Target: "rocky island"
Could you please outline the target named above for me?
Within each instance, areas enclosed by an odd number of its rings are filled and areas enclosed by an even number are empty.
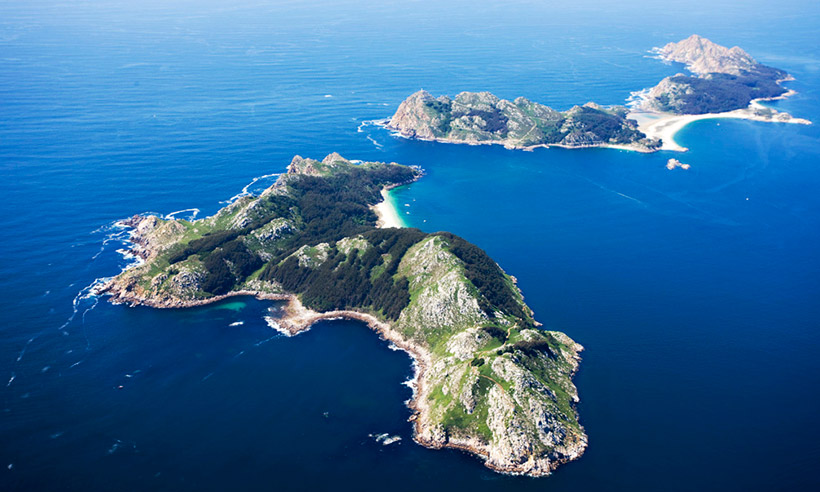
[[[514,281],[482,249],[449,232],[429,233],[407,228],[378,228],[373,206],[381,201],[380,191],[414,181],[422,175],[419,169],[396,164],[350,161],[332,153],[321,161],[296,157],[275,184],[257,196],[242,196],[211,217],[192,221],[137,215],[127,222],[132,228],[133,252],[144,261],[120,273],[102,288],[113,302],[167,308],[180,308],[214,302],[228,296],[249,295],[287,302],[274,327],[293,336],[319,320],[342,317],[361,320],[413,357],[416,367],[414,396],[410,404],[417,443],[433,448],[457,448],[480,456],[492,470],[536,476],[549,474],[557,465],[580,457],[588,441],[575,408],[579,396],[571,378],[578,368],[581,346],[562,333],[539,328]]]
[[[488,92],[462,92],[452,99],[446,96],[435,97],[423,90],[416,92],[403,101],[385,126],[405,137],[451,143],[482,144],[500,144],[510,148],[530,150],[534,148],[555,146],[569,148],[602,147],[651,152],[658,150],[688,150],[674,143],[674,134],[691,121],[708,118],[737,118],[764,121],[810,124],[810,122],[764,106],[759,102],[783,98],[795,93],[782,87],[780,83],[794,79],[786,72],[759,63],[739,47],[725,48],[697,35],[693,35],[682,41],[654,50],[664,61],[684,63],[693,75],[678,74],[664,79],[655,87],[642,91],[631,109],[621,106],[604,107],[594,103],[577,106],[562,112],[520,97],[512,101],[501,99]]]
[[[779,83],[794,79],[784,71],[761,64],[739,47],[727,48],[697,35],[693,35],[686,39],[654,50],[663,61],[683,63],[693,75],[678,74],[664,79],[647,93],[641,102],[641,107],[650,110],[687,114],[717,113],[747,108],[753,100],[769,100],[783,96],[789,92]]]
[[[606,108],[591,102],[562,112],[520,97],[512,101],[501,99],[488,92],[462,92],[453,99],[446,96],[435,98],[428,92],[422,90],[413,94],[403,101],[386,126],[406,137],[443,142],[475,144],[500,144],[509,148],[528,149],[553,146],[572,148],[595,147],[610,147],[649,152],[659,146],[659,142],[648,139],[638,129],[636,122],[627,118],[627,108],[622,106]]]
[[[694,75],[678,74],[665,78],[655,87],[641,92],[629,116],[639,122],[639,129],[650,137],[662,141],[662,149],[683,151],[687,150],[674,142],[674,134],[689,123],[702,119],[717,118],[734,118],[773,122],[811,124],[808,120],[793,117],[765,106],[759,102],[786,98],[796,92],[783,88],[780,83],[794,79],[785,71],[761,64],[739,47],[726,48],[698,35],[693,35],[677,43],[670,43],[653,51],[664,61],[682,63]]]

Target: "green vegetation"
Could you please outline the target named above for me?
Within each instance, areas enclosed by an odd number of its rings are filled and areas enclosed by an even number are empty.
[[[263,261],[249,250],[244,244],[237,240],[232,240],[219,249],[208,254],[203,263],[207,273],[202,284],[202,290],[217,295],[229,292],[236,284],[237,279],[243,280],[263,265]]]
[[[278,282],[289,292],[302,292],[302,303],[319,311],[338,310],[356,308],[382,313],[385,318],[395,320],[410,301],[407,278],[396,274],[400,260],[411,246],[427,235],[416,229],[373,229],[361,236],[371,246],[361,254],[355,249],[347,255],[335,246],[331,247],[327,260],[316,268],[301,265],[297,255],[292,255],[277,264],[269,263],[262,273],[261,278]],[[385,257],[392,258],[385,266],[381,264]]]
[[[614,143],[629,143],[639,141],[646,136],[635,127],[624,123],[624,117],[616,112],[609,112],[594,108],[588,107],[580,107],[573,113],[572,118],[575,126],[580,130],[594,134],[603,141],[608,141]],[[564,138],[557,134],[554,138]]]
[[[436,98],[424,91],[420,91],[405,99],[392,118],[389,126],[409,136],[470,142],[477,141],[502,143],[518,147],[555,144],[570,146],[583,146],[609,144],[635,144],[648,149],[657,147],[658,143],[647,140],[645,135],[638,130],[636,121],[626,119],[627,111],[622,107],[604,108],[592,103],[561,112],[520,97],[512,102],[500,99],[487,92],[462,92],[453,99],[443,96]]]
[[[495,325],[486,325],[481,328],[487,333],[487,334],[503,343],[507,341],[508,335],[507,331]]]
[[[374,229],[376,218],[370,207],[381,200],[380,191],[383,186],[409,182],[417,177],[418,171],[408,167],[391,164],[360,166],[345,164],[326,176],[295,174],[288,175],[286,194],[267,194],[252,201],[257,216],[247,226],[236,229],[223,229],[213,228],[199,237],[175,246],[166,257],[168,264],[175,264],[197,254],[203,261],[207,273],[201,287],[204,292],[217,295],[226,293],[246,280],[249,275],[260,268],[264,262],[246,246],[248,236],[278,217],[286,217],[302,226],[302,228],[281,241],[270,251],[278,260],[282,260],[302,246],[336,241]],[[295,282],[291,273],[292,263],[270,262],[259,277],[264,280],[276,280],[278,275],[288,278],[288,286],[308,287],[312,278],[328,279],[327,273],[305,279],[305,283]],[[307,298],[314,300],[317,308],[330,305],[337,307],[351,307],[358,304],[348,304],[333,296],[326,297],[317,293]],[[293,288],[296,293],[302,288]]]
[[[431,358],[425,374],[431,391],[422,395],[429,411],[418,416],[419,423],[438,437],[422,436],[423,442],[452,439],[516,450],[502,466],[518,466],[534,454],[550,462],[567,449],[582,450],[586,442],[573,405],[576,391],[570,379],[577,365],[575,355],[580,348],[565,335],[539,331],[511,278],[482,249],[449,232],[426,233],[416,229],[379,229],[370,207],[380,201],[382,187],[410,182],[421,174],[418,170],[395,164],[372,163],[354,164],[333,154],[321,162],[296,157],[285,175],[258,197],[245,197],[231,204],[212,217],[191,222],[146,218],[138,239],[152,253],[145,264],[125,271],[112,282],[123,300],[177,306],[180,301],[198,301],[239,290],[296,294],[304,305],[317,311],[356,310],[389,322],[392,330]],[[547,433],[568,441],[557,446],[543,440]]]
[[[753,99],[776,97],[783,94],[787,91],[777,83],[775,78],[754,73],[750,73],[743,75],[736,75],[715,73],[706,78],[681,75],[675,76],[668,79],[675,85],[685,87],[680,94],[672,97],[666,93],[657,98],[660,110],[673,111],[683,114],[699,114],[724,112],[747,107]]]
[[[478,290],[481,295],[480,305],[486,314],[492,315],[495,309],[525,320],[530,317],[523,311],[522,304],[508,284],[508,280],[501,268],[480,248],[451,233],[438,233],[449,242],[449,249],[457,257],[464,262],[465,275]]]

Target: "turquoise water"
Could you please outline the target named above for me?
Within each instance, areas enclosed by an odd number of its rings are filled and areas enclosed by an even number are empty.
[[[742,46],[759,60],[791,72],[798,95],[774,106],[820,122],[820,49],[814,44],[820,13],[810,1],[785,4],[713,2],[665,6],[641,1],[608,6],[582,1],[555,7],[525,2],[500,5],[457,3],[244,3],[231,9],[209,2],[100,3],[11,2],[0,5],[0,191],[4,199],[0,253],[0,298],[4,299],[0,343],[0,490],[448,489],[504,490],[806,490],[820,486],[815,469],[820,457],[818,331],[820,273],[820,132],[817,127],[722,120],[694,122],[677,136],[689,153],[640,154],[606,149],[513,151],[494,146],[471,147],[403,140],[365,122],[389,116],[402,99],[419,88],[451,96],[463,90],[489,90],[507,99],[521,95],[562,109],[591,100],[611,105],[681,69],[647,57],[648,49],[696,32],[723,44]],[[408,409],[410,361],[357,322],[322,322],[300,337],[282,338],[264,322],[272,304],[246,298],[184,311],[113,306],[87,294],[95,279],[114,275],[129,262],[116,251],[124,245],[115,221],[146,210],[164,214],[197,206],[200,217],[213,213],[256,177],[283,171],[293,154],[320,158],[334,150],[350,158],[420,164],[427,175],[393,194],[407,224],[429,231],[450,230],[480,245],[517,279],[538,320],[586,346],[577,384],[590,445],[585,455],[545,480],[500,476],[461,452],[428,450],[412,443]],[[370,435],[386,432],[403,439],[384,447]],[[672,155],[693,166],[687,171],[663,167]],[[250,191],[264,189],[274,176],[257,180]]]

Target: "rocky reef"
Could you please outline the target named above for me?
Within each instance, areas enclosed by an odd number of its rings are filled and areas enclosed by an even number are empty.
[[[645,94],[637,108],[645,111],[668,112],[679,114],[695,114],[718,113],[747,108],[753,100],[779,98],[788,93],[779,83],[792,78],[785,72],[759,63],[739,47],[726,48],[698,35],[694,35],[677,43],[670,43],[655,51],[664,61],[684,63],[693,75],[679,74],[665,78]]]
[[[582,347],[562,333],[540,329],[514,281],[482,249],[451,233],[425,233],[416,229],[378,229],[371,207],[381,199],[380,189],[411,182],[421,175],[420,170],[391,163],[358,163],[333,154],[321,161],[296,157],[276,183],[258,196],[241,197],[211,217],[193,221],[138,216],[131,219],[133,249],[145,262],[121,273],[103,288],[115,302],[163,307],[183,307],[212,302],[236,294],[288,301],[277,327],[288,334],[296,334],[320,319],[342,316],[363,321],[415,358],[417,370],[414,397],[410,404],[417,442],[432,448],[458,448],[480,456],[492,470],[536,476],[549,474],[557,465],[581,456],[588,442],[575,407],[579,397],[571,379],[578,367]]]
[[[462,92],[453,99],[446,96],[435,98],[428,92],[422,90],[413,94],[403,101],[387,124],[388,128],[395,130],[407,137],[446,142],[476,144],[500,144],[510,148],[520,148],[529,149],[541,146],[558,146],[572,148],[613,146],[648,152],[658,147],[658,142],[650,140],[638,130],[636,122],[627,118],[627,109],[623,107],[605,108],[593,103],[577,106],[562,112],[520,97],[512,101],[501,99],[488,92]]]

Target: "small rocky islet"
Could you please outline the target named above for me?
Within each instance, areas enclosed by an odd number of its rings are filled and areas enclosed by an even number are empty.
[[[417,443],[433,448],[458,448],[482,457],[487,466],[497,471],[535,476],[548,474],[560,464],[580,457],[588,442],[575,407],[579,396],[571,379],[579,366],[581,346],[564,334],[539,328],[514,281],[483,250],[450,233],[425,233],[416,229],[377,229],[373,206],[381,200],[380,190],[412,182],[422,175],[420,169],[392,163],[357,162],[333,153],[321,161],[296,157],[275,184],[257,196],[243,196],[210,217],[192,221],[138,215],[127,222],[132,228],[133,252],[144,261],[120,273],[103,288],[113,302],[171,308],[201,305],[237,294],[288,301],[277,327],[294,335],[318,320],[342,316],[363,321],[414,358],[417,368],[414,397],[410,404]]]

